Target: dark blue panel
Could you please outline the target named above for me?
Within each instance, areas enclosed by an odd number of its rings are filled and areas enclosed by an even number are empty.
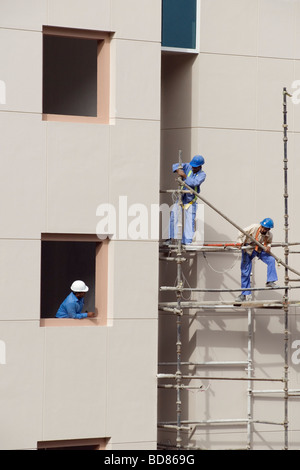
[[[169,47],[195,49],[196,47],[196,28],[197,0],[163,0],[162,5],[162,46]]]

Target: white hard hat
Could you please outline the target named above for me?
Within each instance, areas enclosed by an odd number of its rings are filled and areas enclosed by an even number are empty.
[[[89,289],[87,285],[82,281],[81,280],[77,280],[73,282],[71,286],[71,290],[74,292],[87,292]]]

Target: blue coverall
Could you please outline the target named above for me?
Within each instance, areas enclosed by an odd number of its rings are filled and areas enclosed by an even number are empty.
[[[241,287],[245,289],[250,288],[250,279],[252,267],[252,262],[253,258],[257,257],[264,262],[267,266],[267,282],[275,282],[278,280],[274,257],[273,257],[264,251],[260,253],[254,250],[251,255],[244,251],[243,251],[242,255],[241,266]],[[245,290],[241,293],[245,295],[250,295],[252,291]]]
[[[87,313],[81,313],[84,305],[84,298],[82,298],[78,299],[75,294],[71,292],[62,303],[59,308],[56,314],[57,319],[58,318],[67,318],[80,319],[88,317]]]
[[[184,209],[184,227],[182,239],[182,244],[188,244],[192,243],[195,230],[195,220],[197,208],[197,199],[195,195],[190,193],[184,193],[182,196],[182,201]],[[198,193],[200,193],[200,185],[206,180],[206,173],[200,169],[197,173],[193,173],[193,167],[188,163],[184,163],[182,168],[187,177],[184,182]],[[181,210],[177,201],[173,206],[170,218],[170,239],[178,239],[178,210]],[[172,168],[174,173],[178,169],[179,165],[177,162]]]

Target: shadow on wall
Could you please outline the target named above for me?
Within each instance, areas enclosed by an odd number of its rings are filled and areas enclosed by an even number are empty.
[[[191,160],[191,138],[192,116],[192,68],[195,60],[195,56],[187,54],[167,53],[162,53],[161,106],[161,189],[167,189],[176,188],[176,183],[174,184],[174,176],[172,172],[172,164],[178,162],[178,158],[179,150],[182,150],[183,161],[187,162]],[[167,200],[162,202],[169,202]]]

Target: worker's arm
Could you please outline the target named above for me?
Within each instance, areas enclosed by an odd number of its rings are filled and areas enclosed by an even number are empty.
[[[180,167],[179,169],[179,163],[175,163],[177,164],[173,164],[172,168],[173,172],[177,172],[179,176],[185,179],[187,178],[186,171],[187,166],[188,168],[188,164],[186,163],[183,164],[181,169]]]
[[[203,171],[199,171],[199,172],[195,174],[193,173],[189,176],[186,179],[186,184],[192,188],[199,187],[205,181],[206,177],[206,173]]]
[[[71,302],[70,303],[66,305],[66,307],[67,313],[69,318],[77,319],[81,319],[89,317],[88,316],[87,312],[85,312],[81,313],[81,306],[78,304],[80,303]],[[80,307],[80,310],[78,312],[78,308]]]
[[[94,317],[95,315],[95,313],[93,312],[86,312],[88,317]]]
[[[270,253],[271,249],[271,246],[273,238],[273,234],[274,233],[270,232],[269,231],[267,239],[267,243],[266,252],[269,253]]]

